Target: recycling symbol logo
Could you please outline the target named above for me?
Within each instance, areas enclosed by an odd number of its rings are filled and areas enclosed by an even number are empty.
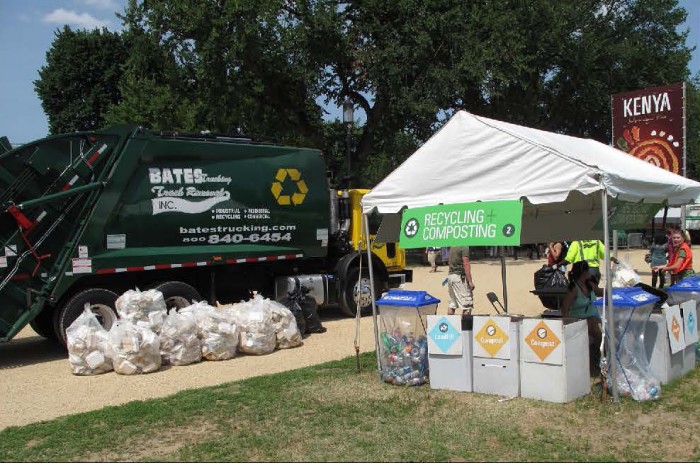
[[[414,218],[410,218],[406,223],[404,227],[404,232],[407,237],[411,238],[415,236],[418,232],[419,228],[419,224],[417,220]]]
[[[275,175],[275,180],[271,186],[271,191],[276,200],[279,205],[289,205],[291,204],[298,205],[302,204],[308,191],[308,187],[302,178],[299,170],[292,168],[280,168]],[[296,191],[290,194],[282,194],[284,189],[283,184],[285,181],[294,184]],[[289,191],[284,192],[289,193]]]
[[[687,322],[688,330],[690,333],[693,333],[695,329],[695,318],[692,312],[690,312],[687,318]]]

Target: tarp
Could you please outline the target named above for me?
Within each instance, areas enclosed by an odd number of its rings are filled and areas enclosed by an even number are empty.
[[[602,205],[600,191],[605,190],[610,197],[625,201],[677,205],[696,202],[700,194],[700,184],[662,169],[600,142],[520,126],[474,115],[460,110],[428,141],[394,171],[362,198],[363,211],[367,213],[375,209],[384,214],[400,212],[403,207],[411,208],[441,204],[455,204],[481,201],[522,199],[524,204],[521,242],[528,243],[565,239],[602,238],[602,230],[594,225],[600,222]]]

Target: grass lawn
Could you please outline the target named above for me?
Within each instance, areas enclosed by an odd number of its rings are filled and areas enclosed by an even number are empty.
[[[499,403],[497,396],[434,390],[427,385],[407,388],[380,382],[373,353],[361,355],[362,371],[357,373],[354,358],[202,389],[183,391],[170,397],[130,403],[25,426],[8,428],[0,432],[0,461],[239,461],[434,461],[469,460],[492,461],[543,460],[700,461],[700,368],[662,388],[660,400],[640,403],[623,397],[619,404],[601,403],[599,393],[594,393],[575,402],[563,405],[519,398]]]

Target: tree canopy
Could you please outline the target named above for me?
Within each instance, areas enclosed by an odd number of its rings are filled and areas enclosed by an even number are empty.
[[[92,120],[77,119],[75,124],[133,122],[156,128],[243,134],[272,141],[321,147],[341,169],[345,151],[342,122],[324,122],[324,106],[340,106],[350,96],[363,120],[352,128],[352,163],[358,184],[370,187],[400,163],[441,126],[456,110],[463,109],[488,117],[609,143],[611,139],[610,94],[682,81],[690,81],[688,156],[691,175],[697,178],[698,79],[690,80],[688,65],[692,51],[685,46],[685,33],[675,32],[687,15],[674,0],[441,0],[146,0],[131,0],[123,16],[122,42],[130,52],[118,62],[118,88],[104,100],[108,107],[94,107]],[[52,81],[63,81],[67,73],[66,49],[76,33],[66,29],[58,34],[36,87],[51,121],[70,121],[80,108],[69,111],[49,103],[63,99]],[[51,125],[52,132],[65,128],[65,122]],[[96,57],[105,66],[112,66],[111,59]]]
[[[48,119],[50,133],[60,133],[101,128],[104,124],[104,115],[108,108],[120,102],[119,84],[122,76],[121,66],[128,54],[127,46],[121,35],[106,30],[74,31],[66,26],[61,30],[56,32],[52,46],[46,55],[47,64],[39,70],[39,79],[34,82],[35,88]]]

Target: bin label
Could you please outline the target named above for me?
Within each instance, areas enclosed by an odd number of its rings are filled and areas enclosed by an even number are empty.
[[[699,338],[697,318],[697,308],[695,299],[690,301],[687,301],[681,304],[683,310],[684,332],[685,342],[686,346],[699,342]]]
[[[502,317],[474,317],[474,330],[476,333],[474,336],[474,356],[485,356],[507,360],[510,360],[510,353],[508,329],[509,328],[510,318]]]
[[[463,348],[460,330],[456,329],[454,325],[461,326],[461,317],[453,315],[449,316],[442,316],[428,315],[428,352],[431,354],[439,354],[461,356],[463,352]]]
[[[540,321],[525,338],[526,344],[537,356],[543,363],[547,358],[562,342],[552,329],[544,321]]]
[[[684,349],[686,345],[684,333],[683,322],[680,311],[680,305],[675,305],[665,309],[665,316],[671,351],[674,354]]]

